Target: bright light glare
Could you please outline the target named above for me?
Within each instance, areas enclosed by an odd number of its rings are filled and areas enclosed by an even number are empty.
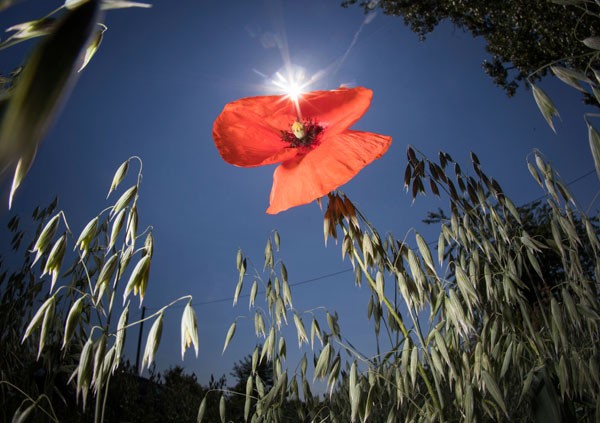
[[[310,81],[304,81],[305,77],[305,72],[303,68],[295,67],[284,75],[280,70],[275,74],[275,78],[270,81],[286,95],[290,97],[293,101],[297,101],[304,91],[304,89],[308,86]]]
[[[284,70],[275,73],[274,78],[271,79],[271,83],[277,87],[277,89],[282,91],[295,105],[298,118],[301,118],[301,113],[299,105],[299,100],[307,87],[314,81],[314,78],[310,78],[306,81],[306,72],[304,68],[299,66],[289,66]]]
[[[296,84],[294,83],[290,83],[288,87],[286,89],[286,93],[294,102],[298,101],[299,97],[301,96],[302,92],[301,88]]]

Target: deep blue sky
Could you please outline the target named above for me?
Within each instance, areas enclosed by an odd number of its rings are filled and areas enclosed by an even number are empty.
[[[201,304],[231,296],[237,281],[235,254],[240,247],[261,270],[265,241],[275,227],[281,233],[283,258],[292,284],[350,268],[350,263],[341,261],[340,247],[331,242],[323,246],[322,213],[316,204],[298,207],[274,216],[266,214],[274,166],[247,169],[230,166],[221,160],[211,138],[212,123],[226,103],[242,97],[265,94],[264,81],[256,71],[271,76],[283,66],[280,50],[269,47],[268,41],[286,36],[292,62],[315,74],[343,57],[366,17],[358,6],[344,10],[337,0],[286,1],[156,0],[153,8],[110,11],[105,22],[109,28],[99,51],[82,74],[63,111],[43,143],[34,166],[15,198],[14,212],[28,215],[35,205],[48,203],[57,193],[73,229],[78,233],[86,222],[111,203],[104,199],[114,171],[128,156],[139,155],[145,163],[140,205],[141,226],[154,225],[155,249],[149,289],[145,304],[150,310],[188,293],[193,295],[200,326],[200,357],[187,353],[184,365],[205,383],[210,374],[228,373],[233,363],[251,351],[255,344],[252,319],[241,320],[229,350],[220,356],[226,331],[235,316],[248,315],[245,299],[234,310],[229,302]],[[314,89],[332,89],[343,83],[364,86],[374,90],[373,104],[354,128],[393,136],[393,145],[385,156],[365,169],[342,189],[384,234],[391,231],[398,239],[415,227],[428,239],[438,239],[434,229],[421,224],[426,212],[448,203],[430,196],[419,198],[414,205],[401,187],[409,143],[432,157],[444,149],[469,170],[469,150],[477,153],[486,172],[495,177],[518,205],[543,194],[526,169],[525,158],[535,148],[542,150],[567,182],[593,169],[579,95],[561,82],[546,80],[541,86],[553,97],[561,114],[556,136],[542,118],[529,91],[522,90],[511,100],[482,72],[481,63],[486,56],[482,42],[449,26],[441,26],[423,44],[403,25],[401,19],[378,15],[364,27],[341,67],[316,84]],[[365,354],[374,352],[371,327],[366,321],[367,287],[355,288],[351,272],[293,288],[295,307],[300,311],[323,306],[340,314],[342,332]],[[179,363],[179,323],[182,307],[168,312],[157,360],[160,370]],[[44,15],[62,2],[27,2],[0,15],[1,28]],[[595,175],[570,187],[585,208],[599,189]],[[8,72],[33,45],[33,41],[2,53],[1,71]],[[295,330],[290,330],[288,342],[289,362],[294,366],[297,353]],[[4,174],[1,183],[2,204],[6,205],[10,179]],[[137,331],[132,331],[127,339],[132,360]],[[10,214],[3,205],[0,214],[5,220]],[[135,183],[131,174],[124,187]]]

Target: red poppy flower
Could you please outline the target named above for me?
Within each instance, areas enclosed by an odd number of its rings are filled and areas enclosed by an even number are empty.
[[[327,194],[350,180],[364,167],[384,154],[391,144],[391,137],[368,132],[348,130],[368,110],[372,97],[372,90],[361,87],[304,93],[295,103],[289,96],[261,96],[241,99],[228,104],[214,122],[213,136],[217,149],[225,161],[236,166],[249,167],[282,163],[275,169],[268,213],[275,214],[292,207],[308,203]]]

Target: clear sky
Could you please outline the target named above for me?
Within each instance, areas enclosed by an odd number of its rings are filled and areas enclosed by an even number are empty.
[[[393,144],[385,156],[371,164],[342,189],[383,234],[390,232],[400,239],[413,227],[429,240],[437,239],[436,230],[421,223],[427,211],[448,204],[430,195],[418,198],[414,205],[402,188],[408,144],[433,157],[442,149],[469,170],[469,151],[477,152],[484,170],[499,181],[518,206],[543,194],[526,169],[525,158],[536,147],[545,154],[567,183],[593,169],[579,95],[559,81],[545,80],[541,86],[552,96],[561,114],[555,136],[541,116],[529,91],[521,90],[511,100],[482,72],[481,63],[486,56],[482,41],[449,26],[441,26],[423,43],[396,18],[378,14],[367,19],[360,7],[342,8],[339,0],[273,1],[155,0],[153,8],[110,11],[104,20],[108,27],[101,48],[82,74],[59,118],[44,141],[32,170],[14,199],[14,212],[28,215],[35,206],[47,204],[57,194],[75,233],[111,202],[104,199],[113,174],[120,163],[135,154],[143,159],[144,175],[139,205],[140,227],[154,226],[155,248],[148,294],[144,302],[150,311],[182,295],[193,294],[200,329],[200,354],[197,360],[189,351],[183,364],[205,384],[211,374],[227,374],[236,360],[251,352],[256,342],[252,319],[239,320],[236,336],[225,354],[220,355],[227,329],[236,316],[250,316],[244,299],[233,309],[231,301],[213,302],[231,296],[237,282],[236,251],[241,247],[258,269],[262,269],[264,245],[273,228],[281,232],[281,257],[286,264],[292,284],[335,273],[341,273],[293,288],[294,304],[299,311],[323,307],[339,313],[342,332],[366,355],[374,352],[372,333],[366,319],[369,289],[355,287],[349,263],[341,260],[340,247],[331,242],[323,246],[322,212],[315,203],[274,215],[266,215],[274,165],[250,169],[231,166],[221,159],[211,138],[212,124],[225,104],[238,98],[266,94],[265,75],[272,76],[285,65],[277,41],[286,40],[291,63],[304,67],[309,75],[325,70],[324,76],[312,89],[333,89],[344,83],[374,90],[372,106],[354,128],[393,136]],[[157,359],[159,370],[182,362],[179,355],[179,321],[183,307],[168,311]],[[28,2],[0,14],[1,28],[44,15],[62,2]],[[598,180],[593,174],[570,187],[585,209],[598,191]],[[1,72],[8,72],[35,43],[31,42],[2,52]],[[3,174],[0,184],[2,221],[11,215],[6,209],[10,178]],[[294,365],[298,355],[293,327],[288,338],[289,363]],[[128,355],[133,361],[137,331],[128,336]],[[135,183],[132,174],[123,186]]]

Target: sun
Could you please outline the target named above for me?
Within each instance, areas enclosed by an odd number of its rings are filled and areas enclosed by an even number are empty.
[[[287,97],[292,101],[295,106],[298,117],[300,120],[302,116],[299,104],[300,99],[310,84],[314,83],[314,77],[307,78],[306,69],[297,65],[290,65],[276,72],[273,78],[271,78],[271,83]]]

